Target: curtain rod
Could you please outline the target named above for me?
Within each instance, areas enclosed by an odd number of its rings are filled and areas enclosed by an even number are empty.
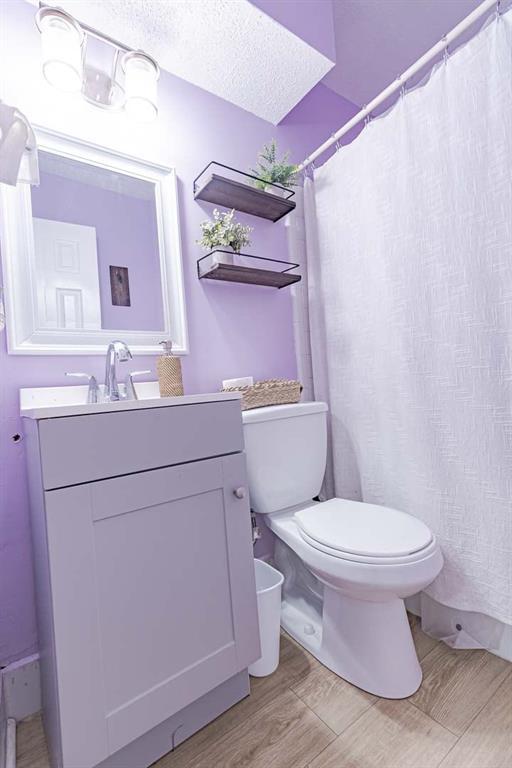
[[[387,87],[334,134],[303,161],[298,167],[297,172],[302,171],[334,144],[338,142],[340,138],[370,115],[372,111],[394,93],[404,87],[407,81],[440,53],[447,49],[448,45],[453,41],[484,15],[494,7],[499,11],[500,0],[484,0],[475,10],[466,17],[447,34],[395,80],[392,84]]]

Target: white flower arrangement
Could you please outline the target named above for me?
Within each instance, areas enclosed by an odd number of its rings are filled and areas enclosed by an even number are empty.
[[[236,253],[240,253],[241,249],[246,246],[250,245],[249,233],[254,229],[250,226],[241,224],[234,219],[235,209],[228,212],[221,212],[217,209],[213,210],[213,220],[206,220],[201,223],[202,238],[196,242],[207,250],[211,250],[221,247],[229,247]]]

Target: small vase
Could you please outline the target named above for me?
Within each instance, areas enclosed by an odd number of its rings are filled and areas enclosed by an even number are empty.
[[[289,194],[287,190],[273,185],[267,185],[264,191],[278,197],[282,198],[286,198]]]
[[[213,253],[212,260],[213,264],[222,264],[233,265],[234,261],[234,252],[232,254],[225,252],[221,252],[217,251]]]

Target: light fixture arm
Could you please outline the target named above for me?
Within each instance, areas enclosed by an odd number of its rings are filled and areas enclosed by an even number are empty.
[[[28,130],[28,134],[25,148],[27,152],[34,152],[37,148],[37,144],[35,134],[31,124],[25,114],[21,112],[18,108],[15,108],[15,113],[25,124]]]
[[[0,182],[15,186],[19,180],[35,185],[39,184],[39,177],[36,136],[28,119],[17,107],[7,105],[0,98]]]

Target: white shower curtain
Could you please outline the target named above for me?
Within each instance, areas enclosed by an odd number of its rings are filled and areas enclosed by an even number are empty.
[[[331,415],[334,492],[339,496],[383,504],[410,512],[429,525],[440,541],[446,559],[442,573],[428,589],[422,607],[426,629],[455,645],[468,647],[482,645],[512,659],[512,460],[512,12],[488,24],[479,34],[434,69],[427,83],[403,96],[388,114],[371,122],[351,144],[343,147],[305,183],[306,238],[301,237],[301,211],[289,227],[292,255],[307,266],[307,281],[296,290],[296,331],[299,371],[313,397],[329,399]]]

